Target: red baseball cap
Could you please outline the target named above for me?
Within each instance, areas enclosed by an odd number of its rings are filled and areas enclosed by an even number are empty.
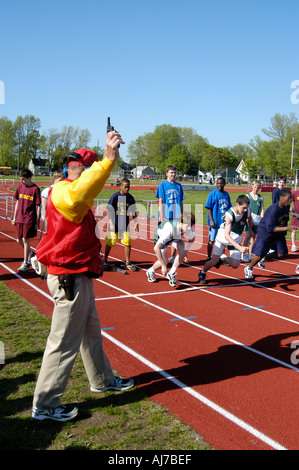
[[[98,158],[97,153],[92,150],[84,148],[82,148],[69,153],[69,154],[64,157],[64,164],[71,166],[73,165],[76,166],[82,166],[89,167],[96,161],[98,161]]]

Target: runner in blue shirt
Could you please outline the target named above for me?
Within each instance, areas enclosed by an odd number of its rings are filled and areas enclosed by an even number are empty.
[[[182,185],[175,180],[176,176],[176,167],[170,164],[166,169],[166,180],[160,183],[157,188],[156,197],[160,200],[158,201],[159,207],[159,222],[162,222],[166,220],[179,220],[180,216],[183,211],[183,205],[184,195]]]
[[[207,220],[209,227],[209,239],[207,249],[208,259],[210,259],[212,253],[213,247],[219,227],[224,222],[223,217],[227,210],[232,206],[229,194],[228,192],[224,190],[225,184],[225,180],[222,176],[216,179],[216,189],[212,191],[209,195],[205,206],[207,209]]]
[[[169,220],[180,220],[181,215],[183,212],[183,201],[185,198],[183,190],[182,185],[175,180],[176,176],[176,167],[172,165],[168,165],[166,169],[166,180],[159,184],[156,192],[156,196],[158,199],[159,212],[158,215],[158,225],[163,222]],[[171,252],[170,263],[173,264],[175,256],[175,248],[171,247]]]

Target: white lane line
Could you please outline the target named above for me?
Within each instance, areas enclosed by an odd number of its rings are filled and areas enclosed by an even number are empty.
[[[133,350],[103,331],[102,334],[109,340],[146,365],[151,369],[158,373],[162,376],[176,385],[176,386],[216,412],[257,438],[271,447],[276,450],[288,450],[286,448],[266,435],[236,416],[215,403],[174,377],[169,374],[165,371]]]
[[[147,304],[153,308],[161,311],[169,315],[184,321],[215,336],[219,337],[230,343],[234,344],[243,348],[253,353],[261,356],[282,366],[290,369],[294,371],[299,372],[298,368],[290,364],[283,362],[278,359],[235,340],[229,337],[218,332],[193,321],[187,318],[177,314],[163,307],[161,307],[135,294],[130,294],[130,296],[134,297],[140,301]],[[96,279],[96,281],[100,282],[121,292],[125,295],[129,293],[123,289],[106,282],[101,279]],[[264,310],[245,304],[241,304],[256,310],[260,310],[264,313]],[[299,322],[292,322],[298,324]]]
[[[0,266],[1,266],[8,271],[14,275],[20,280],[35,290],[39,293],[43,295],[49,300],[52,302],[54,302],[52,297],[36,286],[30,282],[26,279],[25,279],[17,273],[7,266],[1,262],[0,261]],[[41,281],[42,283],[42,280]]]

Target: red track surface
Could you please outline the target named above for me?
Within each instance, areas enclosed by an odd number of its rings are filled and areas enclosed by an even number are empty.
[[[297,426],[299,415],[297,403],[299,370],[290,360],[295,350],[289,346],[299,338],[298,301],[299,287],[295,269],[298,263],[298,254],[291,254],[287,260],[267,262],[265,271],[255,267],[256,280],[253,284],[244,279],[243,264],[236,270],[226,267],[211,270],[207,276],[209,283],[203,287],[197,283],[198,273],[206,257],[206,245],[201,243],[201,228],[197,226],[197,239],[189,254],[190,264],[179,267],[177,277],[180,281],[176,290],[170,287],[167,280],[159,276],[159,282],[152,284],[147,283],[145,271],[154,261],[153,241],[147,239],[155,224],[151,228],[144,219],[138,239],[134,239],[131,259],[140,269],[125,275],[115,272],[105,272],[102,279],[95,281],[96,300],[103,331],[105,348],[112,365],[122,376],[134,376],[138,386],[153,400],[165,406],[217,449],[299,449]],[[0,273],[2,281],[37,306],[44,315],[51,315],[53,304],[45,283],[31,271],[21,274],[17,271],[22,259],[22,251],[15,241],[15,232],[10,222],[0,217],[0,234],[1,250]],[[111,260],[123,260],[124,249],[118,244],[111,252]],[[207,228],[203,227],[203,241],[207,241]],[[38,238],[32,240],[32,247],[36,247]]]

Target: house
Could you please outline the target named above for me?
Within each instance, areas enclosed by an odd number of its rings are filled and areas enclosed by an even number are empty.
[[[134,178],[141,178],[145,176],[150,176],[155,175],[155,169],[154,167],[144,166],[137,166],[132,170],[132,174]]]
[[[259,173],[254,177],[250,177],[249,173],[245,171],[244,167],[245,161],[243,158],[236,169],[236,170],[239,174],[242,181],[245,182],[250,182],[250,180],[255,179],[260,179],[262,182],[267,180],[267,172],[264,170],[263,169],[259,171]]]
[[[239,174],[242,181],[247,182],[249,181],[249,176],[248,172],[245,172],[244,167],[245,160],[243,158],[237,167],[236,170]]]
[[[227,168],[217,172],[216,179],[219,177],[221,177],[225,178],[227,184],[240,184],[240,173],[236,170],[235,170]]]
[[[32,173],[34,175],[45,175],[49,176],[50,167],[46,166],[46,162],[47,160],[39,158],[32,158],[29,163],[28,168]]]

